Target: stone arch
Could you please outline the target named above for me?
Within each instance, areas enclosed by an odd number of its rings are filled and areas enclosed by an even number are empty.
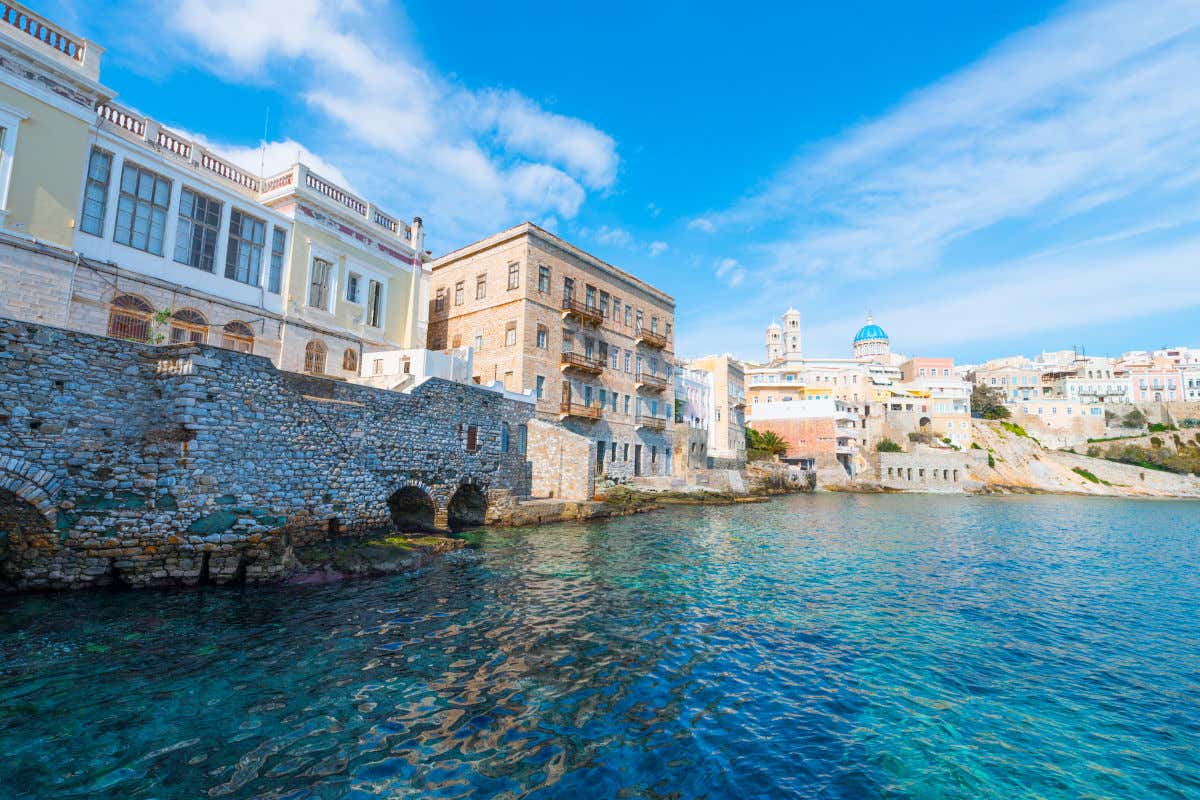
[[[4,490],[35,507],[51,524],[55,523],[57,510],[54,499],[59,490],[58,482],[52,474],[20,459],[8,459],[0,464],[0,490]]]
[[[420,482],[406,482],[398,487],[387,499],[392,523],[396,530],[403,532],[417,532],[434,530],[436,526],[437,508],[429,488]]]
[[[485,487],[475,480],[465,480],[457,488],[450,498],[446,505],[448,527],[452,530],[460,530],[484,526],[487,508],[487,497]]]
[[[0,584],[23,585],[28,573],[44,571],[45,564],[60,545],[51,520],[37,505],[8,488],[0,488]]]

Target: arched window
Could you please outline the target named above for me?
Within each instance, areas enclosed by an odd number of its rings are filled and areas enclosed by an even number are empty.
[[[207,337],[207,320],[200,312],[187,308],[176,310],[170,318],[170,326],[169,343],[176,344],[190,342],[203,344]]]
[[[344,350],[342,370],[358,373],[358,356],[355,350],[348,348]]]
[[[151,322],[154,312],[153,308],[149,302],[139,296],[126,294],[115,296],[111,304],[107,335],[114,338],[145,342],[150,341]]]
[[[304,371],[313,374],[324,374],[325,370],[327,351],[325,344],[320,340],[312,340],[307,343],[305,350],[305,356]]]
[[[247,353],[253,352],[254,334],[250,326],[244,322],[234,320],[227,323],[223,326],[221,347]]]

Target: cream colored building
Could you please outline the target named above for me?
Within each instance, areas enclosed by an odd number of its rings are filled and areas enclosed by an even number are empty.
[[[254,174],[159,123],[113,103],[113,92],[99,84],[100,48],[23,9],[31,23],[23,27],[0,25],[0,127],[4,127],[0,179],[5,198],[0,246],[0,315],[141,341],[195,341],[262,354],[284,369],[350,377],[360,375],[364,354],[424,346],[428,273],[419,218],[409,225],[300,164],[270,177]]]
[[[500,382],[510,391],[535,393],[539,415],[595,440],[598,474],[619,478],[669,474],[671,462],[673,415],[672,385],[674,301],[669,295],[529,222],[445,254],[433,262],[428,344],[433,351],[472,346],[476,382]]]
[[[709,430],[709,454],[713,468],[740,468],[746,463],[746,447],[745,434],[747,402],[746,379],[743,364],[728,354],[706,356],[686,362],[690,368],[707,372],[712,376],[712,401],[713,405]]]

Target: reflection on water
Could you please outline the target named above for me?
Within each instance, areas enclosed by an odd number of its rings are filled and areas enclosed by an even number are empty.
[[[421,574],[316,587],[24,597],[0,600],[0,797],[471,797],[1200,798],[1200,622],[1197,618],[1200,517],[1196,505],[1055,498],[797,496],[760,506],[685,509],[605,522],[488,533],[480,550],[453,554]]]

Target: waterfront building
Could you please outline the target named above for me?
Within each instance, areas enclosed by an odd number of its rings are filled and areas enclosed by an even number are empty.
[[[536,397],[538,415],[595,441],[598,473],[616,478],[667,474],[670,470],[674,419],[672,395],[674,300],[664,292],[533,224],[526,222],[441,256],[433,262],[428,337],[429,349],[473,347],[474,380],[486,384],[498,382],[511,392],[531,391]]]
[[[680,362],[675,364],[674,377],[674,393],[673,474],[682,475],[708,468],[709,444],[713,422],[714,406],[713,375],[707,371],[691,368]]]
[[[1010,405],[1012,421],[1022,426],[1046,447],[1068,447],[1084,443],[1089,439],[1103,437],[1106,425],[1104,405],[1094,402],[1083,402],[1073,398],[1043,398],[1026,400]]]
[[[753,428],[761,432],[773,432],[786,443],[787,448],[782,457],[784,461],[809,469],[832,472],[838,477],[856,477],[861,467],[859,442],[861,423],[860,417],[843,401],[832,399],[763,402],[754,407]]]
[[[711,467],[740,469],[746,462],[745,432],[747,399],[744,365],[728,354],[706,356],[687,362],[687,366],[695,370],[702,370],[712,375],[712,391],[713,405],[709,430],[708,452]]]
[[[280,369],[349,378],[359,376],[364,358],[375,352],[423,348],[425,339],[425,299],[429,273],[420,218],[410,225],[300,163],[272,176],[253,173],[164,125],[113,102],[114,93],[99,83],[101,48],[12,3],[5,24],[0,24],[0,125],[4,150],[0,177],[6,196],[0,240],[0,315],[142,342],[196,342],[268,356]]]

